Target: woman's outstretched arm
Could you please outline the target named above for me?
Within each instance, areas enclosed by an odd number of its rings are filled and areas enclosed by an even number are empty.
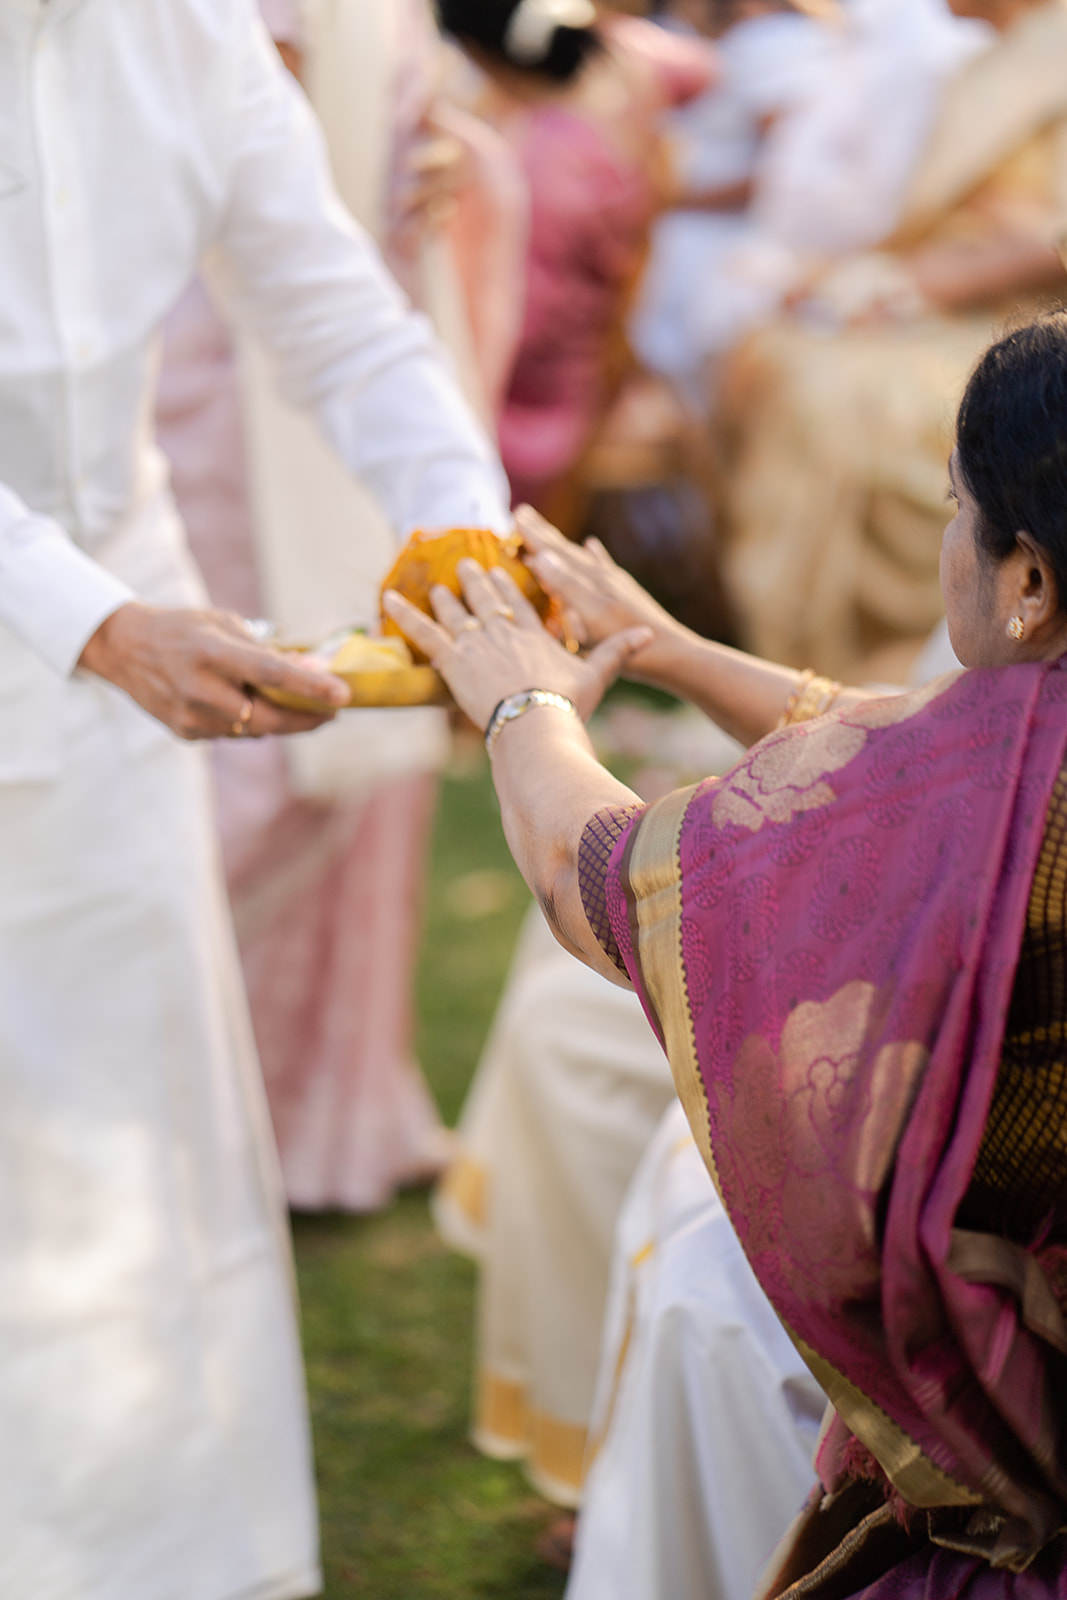
[[[597,644],[584,659],[568,652],[546,631],[532,607],[502,569],[485,570],[469,559],[458,568],[466,604],[440,585],[430,594],[436,620],[430,619],[392,591],[384,595],[384,609],[441,672],[457,702],[476,726],[488,731],[492,768],[507,840],[518,865],[562,945],[616,983],[623,981],[589,925],[581,895],[580,848],[588,822],[601,810],[640,805],[639,798],[599,763],[583,725],[616,675],[639,664],[644,677],[649,654],[656,664],[657,681],[694,700],[726,727],[752,742],[773,729],[805,683],[805,675],[702,641],[667,618],[657,630],[655,603],[611,562],[601,570],[612,575],[596,617]],[[497,708],[538,689],[571,701],[574,712],[555,704],[524,704],[518,715],[494,725]],[[567,600],[595,590],[595,580],[578,567],[579,578],[564,591]],[[857,698],[863,691],[845,691],[842,697]],[[798,715],[810,714],[813,708],[800,705]],[[546,537],[544,551],[555,549]]]
[[[437,621],[431,620],[392,591],[385,596],[385,609],[443,675],[459,706],[484,731],[500,702],[534,688],[569,699],[577,714],[553,705],[535,705],[502,726],[489,752],[505,833],[514,858],[561,945],[620,986],[626,981],[599,944],[584,912],[579,879],[579,851],[586,824],[602,808],[641,804],[637,796],[599,764],[583,724],[633,650],[648,642],[647,630],[640,626],[603,641],[584,660],[566,652],[544,629],[536,613],[506,574],[497,569],[490,574],[470,560],[459,567],[467,605],[439,586],[431,596]]]
[[[772,663],[700,637],[673,619],[593,539],[583,546],[572,545],[530,507],[521,507],[516,517],[530,555],[527,562],[545,589],[563,604],[582,643],[591,643],[641,624],[650,630],[647,644],[632,654],[625,668],[626,675],[652,684],[692,703],[746,746],[756,742],[777,726],[791,699],[801,693],[812,675]],[[868,697],[869,691],[832,685],[825,689],[837,707]]]

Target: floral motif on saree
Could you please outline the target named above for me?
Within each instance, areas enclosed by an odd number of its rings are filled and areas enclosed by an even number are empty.
[[[1057,663],[953,676],[912,695],[868,702],[771,735],[728,775],[662,801],[631,821],[614,849],[606,889],[613,935],[647,1012],[664,1039],[676,1083],[706,1161],[760,1282],[839,1413],[818,1461],[827,1490],[845,1483],[852,1440],[871,1453],[906,1504],[958,1517],[963,1547],[1017,1573],[1067,1524],[1067,1446],[1061,1425],[1067,1331],[1045,1269],[1040,1236],[1021,1245],[960,1222],[997,1083],[1016,967],[1048,808],[1067,745],[1063,706],[1067,675]]]

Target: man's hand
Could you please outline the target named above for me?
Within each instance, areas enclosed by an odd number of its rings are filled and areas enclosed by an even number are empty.
[[[320,667],[313,667],[254,641],[238,616],[220,611],[159,608],[131,601],[110,615],[85,645],[78,666],[115,684],[182,739],[191,740],[243,735],[256,736],[307,731],[332,718],[332,711],[317,715],[285,710],[269,704],[256,695],[257,687],[278,689],[338,707],[350,699],[347,685]]]

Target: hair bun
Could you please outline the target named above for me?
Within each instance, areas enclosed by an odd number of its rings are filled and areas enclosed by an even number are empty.
[[[545,61],[550,53],[556,32],[561,28],[583,30],[591,28],[598,18],[592,0],[520,0],[508,23],[502,42],[504,52],[508,59],[519,67],[536,67]]]

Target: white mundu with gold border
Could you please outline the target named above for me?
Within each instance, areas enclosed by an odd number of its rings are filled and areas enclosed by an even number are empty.
[[[628,1182],[674,1089],[665,1057],[633,994],[594,973],[557,944],[538,909],[531,909],[492,1030],[459,1125],[460,1158],[444,1179],[435,1207],[438,1224],[449,1242],[476,1255],[480,1262],[474,1443],[490,1457],[521,1459],[533,1486],[559,1505],[574,1506],[580,1490],[615,1222]]]

